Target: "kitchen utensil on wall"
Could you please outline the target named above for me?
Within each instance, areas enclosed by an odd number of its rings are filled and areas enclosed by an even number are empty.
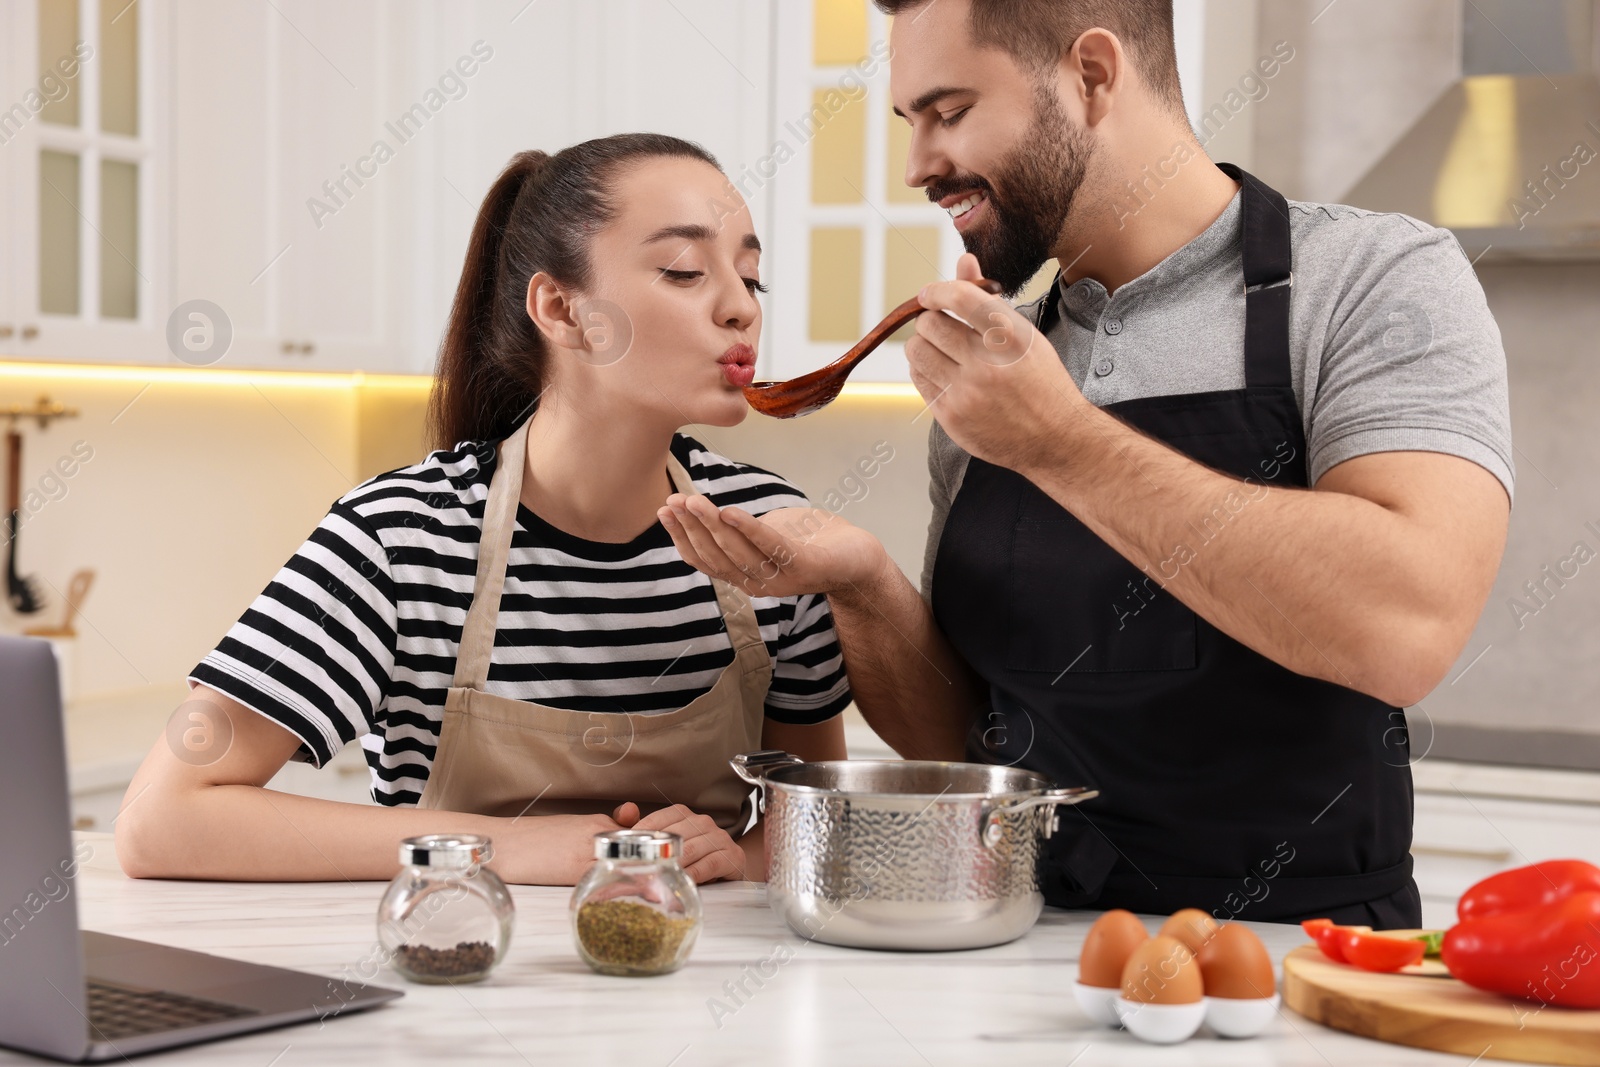
[[[824,367],[787,381],[771,381],[753,382],[743,388],[748,404],[757,411],[775,418],[792,418],[815,412],[837,398],[849,374],[861,361],[899,328],[926,310],[916,296],[898,306],[842,357]],[[1002,291],[1001,284],[988,278],[973,282],[988,293],[998,296]]]
[[[83,568],[74,573],[71,578],[65,596],[66,608],[62,622],[54,626],[38,626],[25,628],[23,634],[30,636],[53,637],[73,637],[77,635],[73,623],[74,616],[79,611],[95,576],[94,568]]]
[[[1057,807],[1092,799],[1099,791],[1080,787],[1059,788],[1043,776],[1020,768],[956,762],[880,760],[803,761],[785,752],[769,750],[738,755],[729,761],[738,775],[759,789],[758,810],[765,812],[769,904],[800,937],[853,947],[934,951],[986,947],[1019,938],[1032,927],[1043,909],[1038,870],[1043,841],[1058,827]]]
[[[22,499],[21,472],[22,437],[15,427],[19,418],[35,418],[42,430],[54,419],[77,417],[79,410],[51,400],[47,394],[41,394],[30,407],[12,403],[0,409],[0,417],[9,418],[7,434],[7,496],[5,517],[7,541],[7,597],[13,609],[20,614],[34,614],[44,607],[44,597],[35,578],[17,574],[17,557]]]
[[[8,540],[7,553],[7,595],[12,608],[20,614],[31,614],[40,611],[44,605],[42,593],[38,590],[37,579],[20,576],[17,571],[17,554],[19,539],[21,484],[21,435],[15,428],[14,424],[7,429],[7,494],[6,531]]]

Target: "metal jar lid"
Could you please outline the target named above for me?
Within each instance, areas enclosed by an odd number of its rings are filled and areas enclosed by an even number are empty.
[[[399,848],[399,859],[402,864],[448,869],[465,869],[488,862],[493,856],[491,839],[485,836],[470,834],[432,834],[403,839]]]
[[[622,830],[603,832],[595,834],[594,856],[598,859],[613,859],[650,861],[668,859],[676,861],[681,851],[681,839],[678,835],[663,831]]]

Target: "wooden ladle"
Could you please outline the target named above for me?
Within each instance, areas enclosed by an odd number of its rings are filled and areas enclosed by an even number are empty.
[[[743,389],[747,402],[758,412],[776,418],[792,418],[813,413],[835,400],[852,370],[894,332],[926,309],[913,297],[898,306],[842,357],[819,369],[790,380],[752,382]],[[996,297],[1003,291],[1000,283],[990,279],[977,279],[973,284]]]

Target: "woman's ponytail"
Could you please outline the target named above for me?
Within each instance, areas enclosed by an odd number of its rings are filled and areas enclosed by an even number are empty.
[[[527,351],[524,366],[506,366],[509,354],[497,341],[495,308],[504,239],[518,198],[526,187],[536,184],[551,157],[543,151],[531,150],[517,153],[491,186],[475,221],[439,356],[435,384],[429,400],[427,431],[430,448],[450,448],[464,440],[499,440],[516,428],[509,423],[538,396],[538,352]]]
[[[449,449],[464,441],[497,441],[509,435],[530,413],[545,385],[545,342],[526,311],[526,291],[533,274],[544,270],[561,284],[580,291],[590,283],[589,240],[617,214],[609,192],[622,164],[654,157],[693,157],[720,169],[714,157],[696,144],[666,135],[632,132],[586,141],[551,156],[536,150],[518,152],[491,186],[475,222],[440,352],[427,415],[428,448]]]

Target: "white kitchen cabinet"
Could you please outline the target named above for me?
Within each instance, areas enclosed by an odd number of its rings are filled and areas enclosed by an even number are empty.
[[[204,365],[303,370],[397,370],[390,284],[394,221],[386,215],[394,198],[380,170],[363,180],[358,172],[383,128],[391,77],[385,61],[394,33],[391,5],[374,0],[343,0],[335,5],[299,0],[174,0],[172,103],[176,168],[173,220],[176,307],[200,299],[219,307],[233,334],[227,353],[214,363],[203,350],[184,361]]]
[[[152,0],[133,5],[105,0],[29,0],[5,5],[0,61],[4,94],[0,99],[0,185],[8,212],[0,252],[6,276],[0,287],[0,352],[12,358],[108,362],[152,361],[162,352],[168,286],[165,211],[168,194],[165,2]]]
[[[178,289],[183,298],[214,299],[234,320],[234,346],[225,363],[245,366],[431,373],[481,198],[514,152],[532,147],[552,151],[591,137],[630,130],[666,132],[698,140],[733,173],[767,146],[772,25],[769,7],[732,0],[594,3],[475,0],[444,5],[417,0],[261,5],[252,0],[177,0],[178,93]],[[753,197],[759,229],[764,201]]]
[[[13,102],[22,99],[25,83],[20,71],[17,53],[21,45],[16,25],[18,20],[14,5],[0,5],[0,100],[8,110]],[[0,354],[20,351],[13,292],[15,283],[17,243],[13,236],[0,237]],[[16,154],[5,150],[13,147],[15,120],[9,111],[0,115],[0,152],[5,152],[0,157],[0,202],[13,217],[19,210],[19,202],[13,197],[11,172]]]
[[[419,370],[429,370],[461,270],[472,226],[484,194],[514,153],[527,149],[554,151],[589,138],[630,131],[663,132],[698,142],[714,154],[730,176],[770,151],[771,56],[776,32],[771,5],[739,0],[614,0],[604,4],[479,0],[449,6],[421,5],[405,8],[414,26],[413,68],[441,73],[479,41],[493,53],[467,81],[467,94],[444,110],[429,131],[430,149],[398,162],[411,201],[404,219],[419,241],[406,291],[412,296],[398,311],[407,318],[407,360]],[[750,200],[757,229],[770,246],[770,196],[753,186]]]
[[[138,18],[139,136],[100,134],[95,126],[98,69],[89,61],[72,89],[85,97],[76,128],[30,119],[0,157],[0,187],[19,224],[5,230],[0,291],[0,351],[19,357],[293,370],[431,372],[478,204],[513,152],[534,146],[551,152],[586,138],[628,130],[654,130],[697,140],[717,155],[731,176],[769,151],[774,25],[771,5],[734,0],[620,0],[609,4],[476,0],[446,5],[420,0],[140,0],[123,18]],[[81,154],[81,207],[98,196],[100,159],[130,159],[138,164],[137,314],[124,320],[98,313],[98,270],[106,253],[94,210],[56,214],[78,228],[79,311],[40,315],[40,156],[45,150]],[[4,4],[4,89],[12,101],[38,80],[40,0]],[[74,5],[92,47],[103,0],[42,0]],[[750,196],[759,232],[771,232],[771,205],[759,185]]]
[[[393,316],[397,331],[396,368],[416,373],[431,373],[479,204],[493,181],[514,152],[529,148],[558,149],[592,127],[598,103],[579,85],[599,49],[597,5],[516,0],[465,0],[447,5],[407,0],[394,6],[393,16],[400,27],[388,60],[396,87],[387,109],[392,116],[409,112],[444,85],[443,103],[402,142],[391,135],[396,154],[381,168],[385,194],[393,197],[395,219],[389,274],[394,293]]]

